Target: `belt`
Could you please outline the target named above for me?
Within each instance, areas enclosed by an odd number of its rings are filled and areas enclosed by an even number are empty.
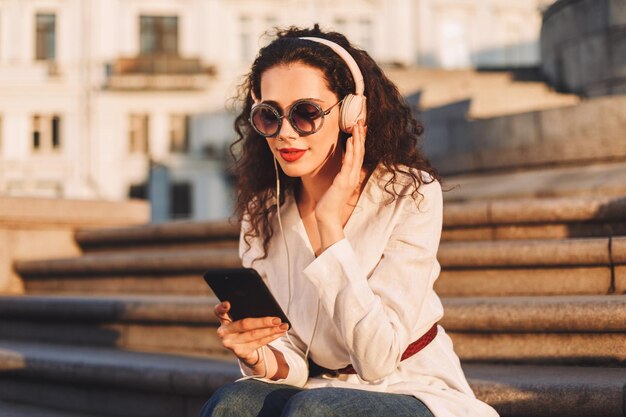
[[[438,332],[437,322],[427,331],[427,332],[418,339],[410,344],[401,356],[401,361],[404,361],[417,353],[427,346],[436,336]],[[343,368],[336,370],[332,370],[319,366],[309,358],[309,377],[315,377],[325,373],[337,375],[338,374],[355,374],[357,373],[351,364],[350,364]]]

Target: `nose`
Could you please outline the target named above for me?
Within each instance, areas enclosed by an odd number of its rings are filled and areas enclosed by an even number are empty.
[[[293,127],[291,123],[287,117],[282,119],[281,127],[277,135],[277,138],[283,140],[288,139],[292,140],[298,138],[299,134]]]

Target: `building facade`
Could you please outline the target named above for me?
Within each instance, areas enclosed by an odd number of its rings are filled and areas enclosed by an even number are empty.
[[[270,39],[262,34],[274,26],[319,24],[342,32],[382,63],[450,68],[471,67],[508,67],[537,65],[541,0],[319,0],[315,2],[299,0],[0,0],[0,195],[119,200],[130,197],[145,197],[153,190],[153,204],[158,205],[156,220],[167,218],[214,219],[228,217],[232,210],[231,182],[225,157],[227,145],[233,140],[232,113],[225,106],[260,46]]]

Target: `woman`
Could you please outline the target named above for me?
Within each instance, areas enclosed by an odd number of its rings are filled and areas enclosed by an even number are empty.
[[[273,317],[230,321],[228,301],[214,307],[221,324],[217,332],[224,346],[238,356],[244,379],[220,388],[203,407],[201,416],[346,416],[481,417],[498,416],[494,409],[474,398],[448,337],[437,322],[443,315],[442,305],[432,286],[440,271],[436,256],[441,231],[442,197],[437,174],[417,147],[421,129],[396,89],[366,52],[352,46],[341,34],[322,32],[317,25],[312,29],[291,28],[278,33],[277,39],[261,50],[242,88],[243,108],[235,123],[241,155],[238,164],[238,211],[242,220],[240,250],[243,266],[257,269],[289,318],[293,328]]]

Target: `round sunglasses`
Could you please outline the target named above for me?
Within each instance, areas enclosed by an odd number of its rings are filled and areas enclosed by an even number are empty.
[[[333,108],[343,101],[342,99],[324,111],[317,103],[307,99],[300,99],[293,103],[287,115],[281,115],[275,107],[267,103],[260,103],[253,106],[250,113],[249,121],[256,132],[265,137],[271,137],[275,136],[280,132],[282,125],[282,121],[286,116],[294,130],[302,136],[310,135],[320,130],[323,125],[324,117],[330,113]]]

